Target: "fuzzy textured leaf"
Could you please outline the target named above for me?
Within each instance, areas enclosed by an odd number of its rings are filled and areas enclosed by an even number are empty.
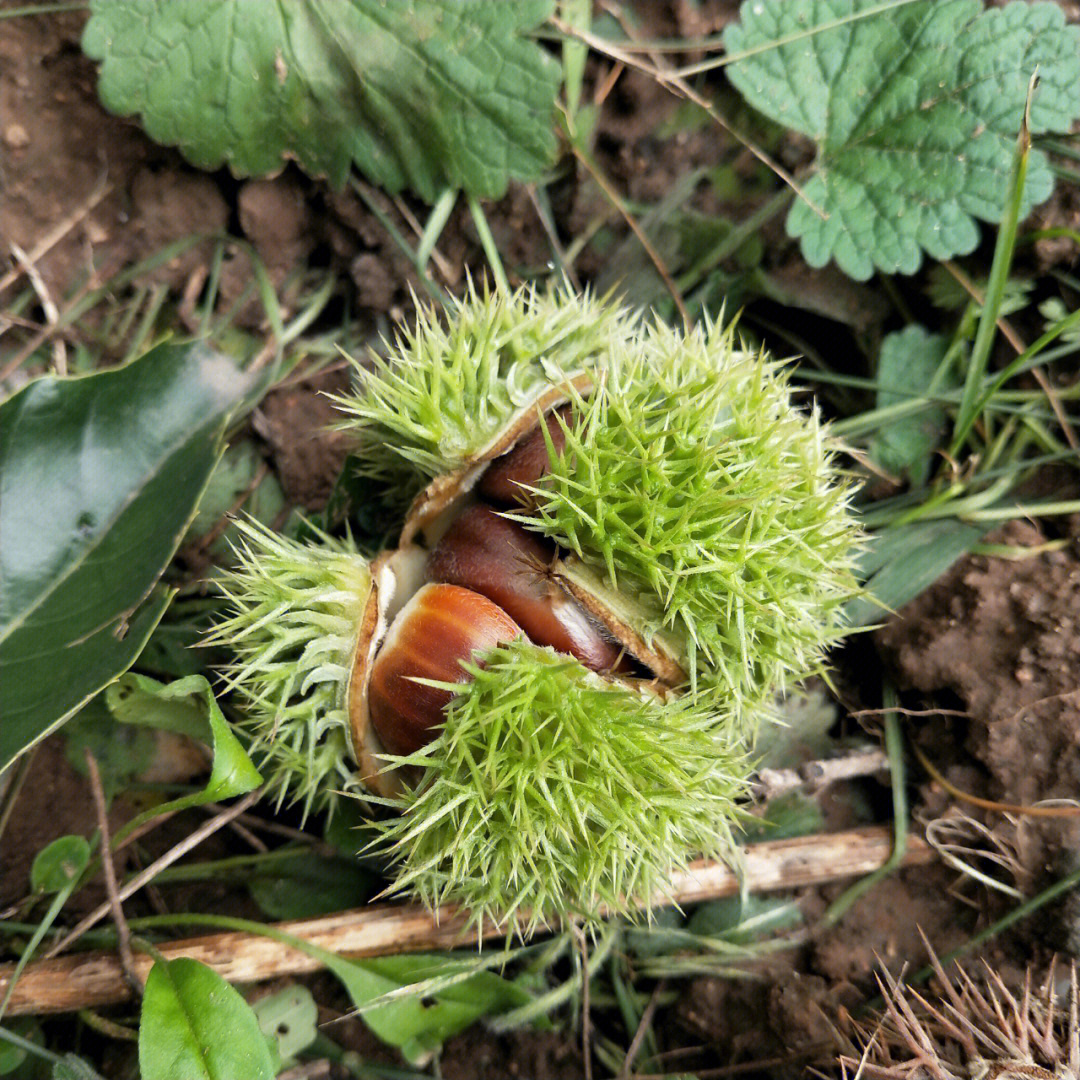
[[[813,139],[818,145],[817,170],[803,190],[825,217],[801,199],[792,208],[786,225],[812,266],[823,266],[832,258],[852,278],[866,280],[874,271],[915,273],[925,252],[939,261],[972,251],[980,240],[975,218],[996,223],[1004,210],[1014,143],[1020,129],[1029,81],[1037,67],[1041,81],[1030,113],[1032,133],[1067,132],[1080,111],[1080,27],[1067,26],[1059,4],[1016,2],[984,13],[980,0],[920,0],[835,26],[835,22],[880,6],[879,0],[756,0],[742,4],[740,24],[731,24],[725,34],[725,46],[733,55],[796,35],[795,39],[730,64],[727,75],[749,103],[772,119]],[[1044,153],[1032,152],[1021,216],[1050,195],[1054,180]]]
[[[535,178],[549,162],[555,149],[552,121],[561,72],[557,61],[525,36],[550,14],[552,0],[522,0],[509,4],[477,0],[333,0],[290,0],[253,5],[242,0],[94,0],[82,47],[102,63],[99,92],[105,107],[123,115],[140,114],[150,137],[178,148],[197,166],[211,170],[226,164],[239,176],[275,173],[291,157],[307,171],[342,185],[353,163],[372,181],[394,192],[408,187],[430,202],[446,187],[462,188],[480,197],[500,197],[510,177]]]
[[[219,453],[221,429],[250,382],[228,359],[198,346],[162,345],[126,367],[74,379],[40,378],[0,406],[0,716],[0,768],[59,724],[132,663],[169,602],[168,593],[146,599],[186,530]]]

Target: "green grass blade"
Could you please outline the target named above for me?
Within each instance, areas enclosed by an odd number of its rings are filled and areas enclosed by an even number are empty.
[[[1014,253],[1020,213],[1031,150],[1029,119],[1032,94],[1037,81],[1034,75],[1029,86],[1025,113],[1014,156],[1005,213],[998,233],[990,276],[975,339],[969,361],[960,408],[951,446],[951,456],[957,456],[979,415],[980,390],[988,365],[998,319]]]

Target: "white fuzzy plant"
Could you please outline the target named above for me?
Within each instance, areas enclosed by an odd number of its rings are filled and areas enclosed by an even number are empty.
[[[348,718],[365,691],[356,657],[378,649],[378,576],[346,540],[297,543],[252,524],[224,588],[231,611],[215,633],[238,657],[228,677],[245,699],[245,724],[282,797],[330,807],[339,793],[373,786],[392,812],[377,814],[377,826],[397,868],[396,888],[433,906],[449,901],[523,931],[555,920],[633,912],[662,896],[673,872],[698,855],[731,858],[755,730],[777,691],[821,669],[825,651],[844,634],[842,605],[856,590],[852,570],[859,539],[829,438],[815,413],[797,409],[790,400],[787,366],[742,347],[731,328],[711,323],[684,334],[594,297],[523,290],[511,295],[470,293],[446,312],[423,311],[381,356],[356,367],[357,390],[337,400],[356,439],[360,469],[413,502],[404,545],[424,544],[418,506],[453,507],[483,467],[553,400],[568,402],[573,422],[560,421],[562,448],[547,434],[548,471],[522,493],[528,504],[506,515],[557,545],[562,557],[551,574],[583,601],[657,679],[624,679],[588,670],[578,660],[522,638],[464,662],[437,738],[407,757],[380,754]],[[381,786],[372,775],[408,777],[408,782]]]

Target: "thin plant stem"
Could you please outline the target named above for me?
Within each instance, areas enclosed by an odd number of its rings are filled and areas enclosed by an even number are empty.
[[[739,62],[848,24],[873,17],[913,3],[916,0],[887,0],[875,6],[860,10],[766,42],[738,52],[727,53],[722,56],[702,61],[677,69],[674,74],[684,78]]]
[[[0,837],[1,839],[10,820],[17,799],[28,774],[33,760],[40,744],[35,744],[29,751],[22,756],[13,770],[8,776],[6,783],[2,783],[4,777],[0,777]]]
[[[417,262],[426,269],[427,265],[433,254],[448,220],[456,204],[459,192],[453,188],[446,188],[439,196],[424,226],[416,252]]]
[[[411,246],[388,214],[377,202],[371,189],[355,177],[350,182],[352,189],[402,252],[410,261],[416,270],[424,288],[431,298],[444,305],[447,301],[447,295],[433,279],[419,259],[417,250]]]
[[[979,391],[986,373],[1014,251],[1031,148],[1031,138],[1029,125],[1031,98],[1034,87],[1034,76],[1029,86],[1024,118],[1013,159],[1008,201],[998,234],[985,298],[969,360],[958,418],[951,445],[950,456],[957,457],[978,417]]]
[[[549,1013],[570,999],[577,993],[583,979],[591,979],[607,959],[618,938],[619,925],[612,923],[605,926],[597,946],[588,959],[570,979],[528,1003],[493,1019],[488,1025],[490,1030],[500,1033],[525,1025],[538,1017]]]
[[[120,960],[126,978],[135,994],[141,995],[143,987],[134,970],[130,931],[127,924],[119,897],[115,865],[111,848],[107,806],[98,763],[89,746],[85,746],[83,751],[101,839],[102,865],[107,896],[117,933]]]
[[[509,282],[496,243],[486,216],[478,199],[470,194],[468,198],[468,206],[490,269],[495,280],[498,290],[505,296],[509,296],[511,292]]]
[[[7,1029],[0,1027],[0,1040],[11,1044],[27,1053],[58,1065],[66,1063],[62,1057],[27,1039]]]
[[[148,882],[153,880],[161,870],[170,865],[256,802],[263,792],[261,787],[241,799],[217,817],[207,822],[192,832],[182,841],[148,866],[118,890],[118,897],[122,902]],[[49,950],[45,957],[53,957],[62,952],[77,940],[85,930],[89,929],[110,912],[110,904],[107,900],[79,922],[71,932]]]
[[[714,104],[696,91],[688,82],[673,71],[664,70],[641,59],[613,42],[568,24],[553,16],[550,23],[567,35],[579,39],[599,53],[645,74],[677,96],[683,97],[702,108],[715,123],[746,147],[752,154],[796,193],[814,213],[823,219],[828,217],[819,205],[808,197],[802,187],[793,175],[756,143],[722,116]]]
[[[889,859],[877,870],[863,878],[841,894],[826,911],[822,919],[822,926],[827,927],[834,925],[858,899],[901,865],[907,848],[908,828],[908,811],[901,722],[896,712],[888,711],[884,718],[885,743],[890,763],[892,786],[894,825],[894,845]],[[900,702],[895,686],[887,681],[883,687],[883,704],[885,709],[893,710]]]
[[[699,284],[707,273],[736,252],[748,239],[756,234],[770,221],[786,209],[794,199],[794,192],[789,188],[781,188],[728,233],[722,240],[676,280],[676,287],[683,292],[687,292]]]
[[[574,153],[604,194],[621,215],[642,246],[664,283],[687,329],[691,327],[693,323],[681,293],[666,264],[642,227],[613,186],[589,155],[579,148],[575,146]]]
[[[961,945],[941,956],[938,961],[943,966],[969,953],[1060,896],[1080,886],[1080,869],[1077,869],[973,936]],[[929,965],[916,972],[911,978],[904,980],[910,985],[922,984],[934,974],[934,966]]]

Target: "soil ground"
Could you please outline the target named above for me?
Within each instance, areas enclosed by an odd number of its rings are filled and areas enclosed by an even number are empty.
[[[78,49],[84,15],[78,12],[0,21],[0,249],[30,251],[60,222],[79,220],[37,265],[42,293],[59,303],[183,238],[225,230],[257,250],[290,311],[290,272],[302,265],[341,276],[338,305],[377,331],[408,312],[419,279],[356,192],[334,191],[289,167],[274,179],[249,181],[198,172],[172,150],[150,143],[136,123],[107,115],[96,101],[94,67]],[[907,731],[950,784],[980,799],[1016,805],[1075,797],[1080,784],[1080,520],[1055,523],[1015,523],[987,540],[1038,552],[1025,559],[972,554],[872,634],[850,643],[837,658],[837,684],[849,709],[877,707],[881,672],[891,675],[912,712]],[[670,983],[654,1026],[667,1067],[692,1072],[770,1060],[761,1074],[791,1073],[831,1041],[831,1018],[867,999],[879,963],[894,971],[926,962],[926,940],[942,953],[963,942],[1006,910],[1005,901],[940,867],[895,875],[874,888],[836,927],[755,968],[749,980],[702,978]],[[752,210],[758,167],[746,152],[713,128],[677,128],[674,135],[660,134],[678,118],[678,103],[653,82],[626,71],[604,103],[597,140],[598,158],[617,188],[633,203],[653,203],[694,167],[725,169],[746,185],[733,192],[703,191],[694,209],[739,218]],[[291,504],[315,512],[325,505],[345,452],[340,437],[324,431],[333,414],[320,392],[345,386],[341,366],[271,392],[252,419],[253,436]],[[51,838],[92,829],[92,804],[85,780],[66,760],[61,737],[40,747],[0,845],[0,915],[24,897],[30,861]],[[840,338],[850,350],[881,335],[888,306],[879,294],[829,271],[809,271],[775,221],[762,235],[763,271],[804,309],[798,329],[815,348]],[[1011,856],[1005,877],[1029,896],[1077,865],[1080,843],[1076,821],[1029,818],[962,805],[913,762],[912,806],[918,823],[965,813],[991,830]],[[477,1028],[449,1042],[442,1060],[443,1077],[509,1076],[553,1080],[582,1076],[581,1042],[568,1028],[496,1038]],[[589,245],[576,266],[583,280],[609,285],[634,241],[584,171],[568,166],[554,189],[554,212],[565,237],[599,225],[606,243]],[[526,189],[516,186],[488,212],[499,248],[512,277],[522,277],[549,261],[548,241]],[[1073,906],[1052,908],[995,941],[990,956],[1006,967],[1078,950]],[[184,321],[205,284],[213,241],[209,236],[143,276],[143,284],[164,286]],[[673,0],[650,6],[653,38],[713,34],[737,8],[734,3]],[[468,216],[456,211],[439,243],[444,286],[453,289],[485,263]],[[889,791],[873,780],[836,795],[839,817],[886,820]],[[228,250],[221,281],[222,311],[244,294],[252,269],[239,241]],[[397,1061],[354,1020],[332,1025],[333,1039],[376,1060]],[[192,889],[184,904],[248,914],[247,901],[222,889]],[[1041,212],[1044,220],[1077,227],[1080,197],[1068,190]],[[334,980],[319,976],[309,981],[328,1021],[346,1009]],[[838,886],[796,895],[809,924],[842,889]],[[1058,243],[1037,248],[1037,268],[1068,267],[1075,247]],[[750,306],[747,325],[767,339],[778,309],[767,300]],[[236,312],[237,324],[254,333],[265,330],[263,308],[251,299]],[[406,232],[411,203],[374,195]],[[785,165],[804,161],[807,148],[794,140],[776,148]],[[80,893],[73,915],[94,906],[103,895],[97,888]],[[600,1011],[594,1023],[628,1043],[616,1020]],[[208,859],[228,849],[220,835],[197,854]],[[145,849],[144,859],[171,841],[166,829]],[[111,811],[118,822],[133,811],[122,798]],[[1068,542],[1043,552],[1048,539]]]

